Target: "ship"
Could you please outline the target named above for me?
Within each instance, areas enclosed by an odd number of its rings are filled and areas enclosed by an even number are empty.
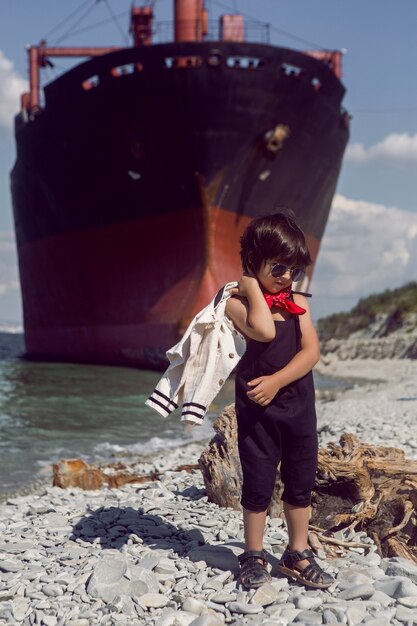
[[[16,160],[11,173],[11,189],[22,295],[26,357],[56,361],[118,365],[161,370],[167,365],[165,351],[177,342],[196,313],[207,304],[222,285],[240,277],[239,238],[252,218],[285,207],[292,209],[306,234],[312,259],[316,260],[333,198],[349,133],[349,115],[342,105],[345,89],[341,81],[341,52],[336,50],[296,50],[246,39],[244,18],[237,13],[220,17],[218,33],[210,34],[208,15],[202,0],[175,0],[173,41],[155,44],[152,6],[131,7],[132,47],[51,48],[45,41],[28,49],[30,85],[15,120]],[[81,57],[81,62],[41,88],[40,71],[56,57]],[[315,264],[308,269],[306,288]]]

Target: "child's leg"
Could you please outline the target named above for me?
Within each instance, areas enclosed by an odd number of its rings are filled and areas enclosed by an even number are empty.
[[[244,534],[245,540],[245,551],[254,550],[261,551],[263,548],[263,542],[266,518],[266,511],[252,511],[243,507]]]
[[[288,546],[291,551],[295,550],[301,552],[308,548],[308,529],[311,509],[310,506],[304,507],[298,507],[290,504],[284,501],[284,512],[286,520],[289,539]],[[310,561],[304,560],[298,562],[297,565],[302,568],[308,565]]]

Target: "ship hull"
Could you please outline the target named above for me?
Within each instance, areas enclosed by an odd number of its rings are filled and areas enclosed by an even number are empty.
[[[339,109],[344,90],[331,71],[319,62],[292,51],[257,44],[176,44],[121,51],[84,63],[47,87],[45,109],[32,120],[16,119],[17,160],[12,173],[12,191],[22,290],[26,348],[29,357],[162,368],[166,363],[164,352],[177,341],[194,314],[206,305],[223,283],[240,277],[239,238],[251,218],[284,205],[293,209],[308,238],[312,255],[315,260],[330,208],[348,135],[346,119]],[[283,139],[271,148],[266,136],[278,126],[285,131]],[[287,66],[303,69],[299,77],[285,72]]]

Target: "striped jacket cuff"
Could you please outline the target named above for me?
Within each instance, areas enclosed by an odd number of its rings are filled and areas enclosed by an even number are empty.
[[[204,416],[207,410],[207,407],[203,405],[191,402],[186,402],[188,403],[183,403],[183,405],[181,417],[181,421],[185,421],[200,424],[203,422]]]
[[[168,417],[174,410],[178,408],[178,405],[167,396],[162,393],[155,388],[151,395],[145,402],[145,404],[153,408],[164,417]]]

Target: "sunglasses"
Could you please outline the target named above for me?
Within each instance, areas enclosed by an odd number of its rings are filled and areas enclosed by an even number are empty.
[[[305,274],[304,269],[300,268],[290,268],[283,264],[276,264],[271,266],[271,275],[274,277],[279,277],[283,276],[287,272],[289,272],[291,277],[292,281],[297,282],[303,278]]]

